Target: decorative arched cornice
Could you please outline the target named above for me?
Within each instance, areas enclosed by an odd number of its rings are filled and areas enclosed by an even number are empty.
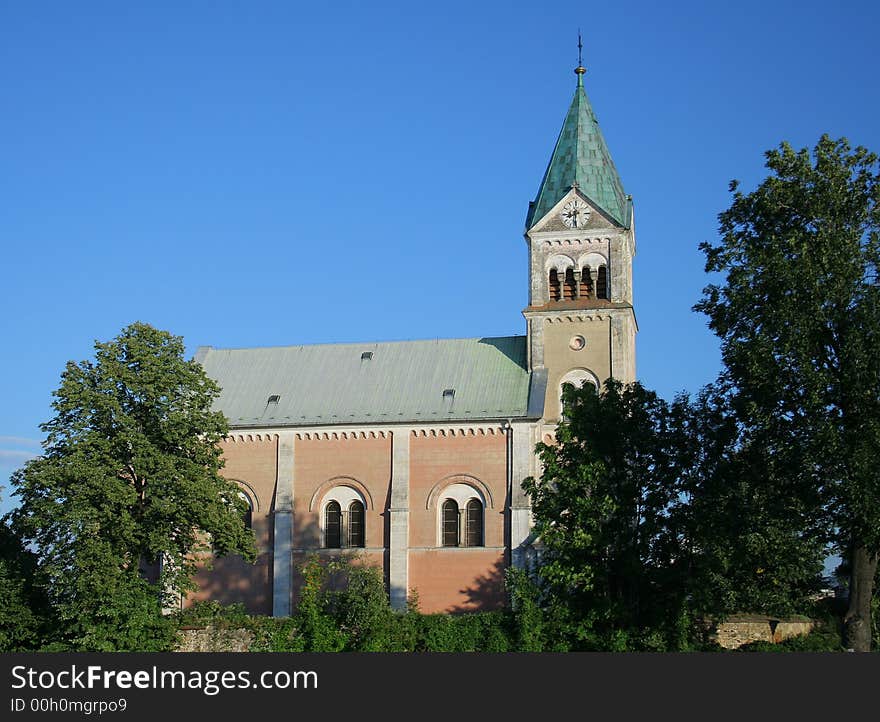
[[[466,474],[456,473],[443,478],[434,485],[428,495],[426,502],[426,509],[436,508],[437,500],[442,493],[444,489],[454,484],[463,484],[471,486],[478,490],[482,494],[486,504],[486,508],[494,508],[494,503],[493,498],[488,486],[476,477]]]
[[[338,476],[327,480],[318,487],[311,498],[309,505],[309,511],[312,512],[317,508],[318,501],[332,489],[338,486],[347,486],[353,488],[363,497],[367,510],[375,509],[372,497],[368,489],[359,481],[351,477],[345,476]]]
[[[232,443],[242,443],[259,442],[263,443],[276,441],[279,437],[279,435],[275,433],[249,433],[237,432],[224,437],[224,441]]]
[[[260,509],[259,497],[254,489],[249,483],[237,478],[227,479],[243,488],[243,491],[245,491],[251,499],[253,503],[253,511],[259,511]]]
[[[415,437],[436,437],[475,436],[493,436],[502,434],[504,430],[499,427],[487,426],[468,426],[470,427],[444,428],[425,428],[412,430],[411,435]]]
[[[347,431],[319,431],[297,432],[295,436],[297,440],[345,440],[387,438],[392,433],[385,430],[349,430]]]
[[[584,245],[605,244],[610,243],[610,238],[606,237],[586,237],[582,239],[580,238],[552,239],[543,241],[543,248],[560,247],[558,248],[567,247],[580,246]]]
[[[553,316],[550,316],[545,319],[548,324],[568,322],[604,321],[611,318],[610,314],[604,313],[595,313],[593,314],[569,314]]]

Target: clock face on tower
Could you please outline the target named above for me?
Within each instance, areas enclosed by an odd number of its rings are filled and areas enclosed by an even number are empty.
[[[579,199],[574,199],[566,203],[560,215],[562,220],[566,227],[573,228],[581,228],[585,226],[590,214],[590,207],[584,202]]]

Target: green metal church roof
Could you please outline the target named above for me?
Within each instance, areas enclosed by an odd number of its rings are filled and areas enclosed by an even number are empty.
[[[214,406],[225,413],[233,427],[319,425],[469,420],[528,416],[530,374],[527,369],[525,336],[508,337],[314,345],[233,349],[200,348],[194,358],[223,389]]]
[[[530,206],[526,222],[527,230],[549,212],[567,193],[575,183],[581,192],[621,226],[630,227],[631,203],[627,197],[584,89],[580,73],[577,88],[537,195],[535,201]]]

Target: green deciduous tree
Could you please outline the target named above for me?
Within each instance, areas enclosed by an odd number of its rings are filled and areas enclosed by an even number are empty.
[[[669,404],[639,384],[626,386],[609,379],[600,395],[589,385],[579,390],[569,386],[564,391],[565,419],[557,426],[556,443],[537,445],[544,470],[540,479],[529,478],[522,485],[531,498],[536,527],[543,548],[540,575],[550,595],[572,615],[573,647],[625,648],[631,644],[622,638],[635,630],[659,629],[678,613],[682,603],[681,563],[672,516],[678,498],[678,443],[675,437],[676,419],[685,410],[681,403]]]
[[[329,572],[332,578],[332,586],[327,595],[328,608],[338,627],[346,638],[346,651],[380,652],[387,651],[386,647],[393,636],[392,629],[394,618],[380,568],[354,556],[336,558],[329,566]]]
[[[46,600],[37,583],[38,573],[35,555],[24,548],[9,526],[4,522],[0,522],[0,652],[25,651],[38,649],[42,644],[42,637],[46,622]]]
[[[708,315],[711,329],[721,338],[725,377],[736,395],[737,413],[760,438],[766,455],[778,472],[772,483],[786,484],[789,496],[799,504],[815,504],[830,538],[850,564],[850,606],[845,618],[845,646],[861,651],[871,648],[870,599],[880,545],[880,480],[876,461],[880,456],[880,293],[877,272],[880,255],[880,180],[877,155],[823,135],[814,149],[795,150],[785,143],[765,155],[770,174],[752,193],[742,193],[732,182],[733,202],[720,216],[720,244],[703,243],[707,272],[724,274],[720,283],[708,285],[696,309]]]
[[[675,526],[679,533],[681,557],[687,560],[687,580],[689,607],[696,616],[719,618],[735,612],[787,615],[805,612],[812,607],[811,599],[820,588],[824,545],[813,512],[815,507],[790,491],[788,469],[780,468],[760,436],[741,424],[732,406],[730,395],[717,385],[706,386],[689,404],[689,411],[677,436],[684,449],[679,455],[679,501],[674,512]]]
[[[223,464],[218,443],[229,428],[223,415],[210,409],[219,390],[197,363],[185,360],[182,339],[142,323],[134,323],[108,343],[96,343],[94,361],[68,362],[52,404],[56,415],[41,427],[47,435],[42,456],[27,463],[12,479],[20,505],[10,516],[20,538],[35,551],[56,622],[58,645],[76,649],[131,650],[163,648],[168,642],[169,628],[161,614],[163,607],[191,588],[198,555],[208,548],[218,555],[239,553],[252,560],[256,550],[252,533],[243,524],[244,505],[234,484],[219,475]]]
[[[346,635],[340,628],[331,611],[327,588],[330,571],[329,564],[323,563],[316,555],[312,555],[301,565],[302,584],[300,588],[299,599],[294,617],[297,631],[297,651],[318,652],[334,652],[343,650],[347,641]]]
[[[557,427],[555,443],[538,445],[544,469],[541,479],[526,480],[542,550],[540,567],[542,644],[573,648],[626,649],[685,649],[701,642],[696,619],[719,618],[734,612],[785,614],[805,611],[820,584],[823,548],[804,504],[790,498],[788,487],[764,448],[738,420],[722,387],[708,386],[693,400],[681,394],[670,404],[638,383],[627,385],[609,379],[599,393],[590,386],[564,391],[565,415]]]
[[[540,589],[524,569],[509,567],[505,573],[505,585],[509,595],[512,615],[514,639],[517,651],[526,652],[544,652],[547,645],[545,627],[545,614],[540,605]]]

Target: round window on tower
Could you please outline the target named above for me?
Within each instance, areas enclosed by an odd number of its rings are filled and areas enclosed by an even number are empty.
[[[586,343],[585,338],[580,335],[575,335],[570,339],[569,345],[571,349],[577,351],[581,350],[585,347]]]

